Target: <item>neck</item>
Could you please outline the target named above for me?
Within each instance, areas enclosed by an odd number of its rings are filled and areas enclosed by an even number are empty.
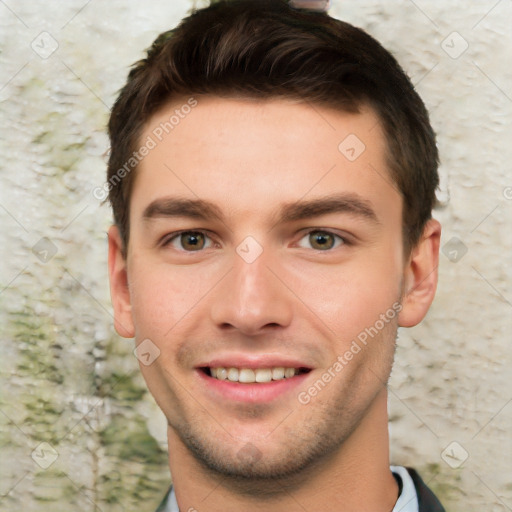
[[[368,512],[388,512],[392,510],[398,496],[398,487],[389,467],[389,444],[387,420],[387,393],[384,388],[377,396],[358,426],[337,451],[305,469],[301,474],[290,479],[267,482],[234,482],[221,475],[214,474],[202,466],[183,444],[172,428],[168,428],[169,459],[174,488],[180,510],[185,511],[191,510],[215,512],[240,509],[247,512],[260,511],[263,503],[266,511],[273,512],[286,510],[291,512],[309,510],[330,510]],[[254,492],[259,487],[266,492]]]

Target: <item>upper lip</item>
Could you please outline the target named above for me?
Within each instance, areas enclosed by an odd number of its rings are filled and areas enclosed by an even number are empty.
[[[244,355],[235,356],[236,355],[220,356],[207,360],[196,367],[201,368],[205,367],[216,368],[220,367],[227,368],[245,368],[249,369],[268,368],[280,367],[289,368],[300,368],[311,369],[311,366],[300,360],[291,358],[287,356],[271,355],[250,356]]]

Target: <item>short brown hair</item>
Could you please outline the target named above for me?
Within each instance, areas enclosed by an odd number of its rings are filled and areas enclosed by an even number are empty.
[[[284,0],[222,0],[206,8],[194,11],[174,29],[159,35],[147,53],[147,57],[134,65],[114,105],[109,122],[111,152],[108,167],[108,191],[116,225],[119,227],[125,251],[129,240],[129,209],[136,162],[132,164],[132,172],[126,172],[126,165],[137,147],[145,125],[153,114],[174,98],[189,95],[210,95],[226,97],[279,98],[297,99],[348,112],[358,112],[361,106],[368,105],[377,113],[387,140],[387,160],[390,179],[403,196],[403,230],[405,251],[410,250],[418,241],[435,205],[435,192],[438,185],[438,153],[433,130],[424,104],[395,58],[372,37],[362,30],[323,13],[294,9]]]

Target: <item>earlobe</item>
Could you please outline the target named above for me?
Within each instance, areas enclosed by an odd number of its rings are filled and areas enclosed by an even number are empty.
[[[108,260],[110,283],[111,298],[114,310],[114,322],[115,328],[119,335],[126,338],[134,337],[135,333],[134,328],[131,311],[131,303],[128,282],[127,267],[126,260],[123,254],[123,247],[119,229],[115,226],[111,226],[108,232],[108,241],[109,249]]]
[[[404,275],[402,295],[402,309],[398,318],[399,327],[411,327],[418,324],[425,316],[434,298],[437,285],[441,227],[438,221],[430,218],[425,227],[421,239],[413,249],[404,271]]]

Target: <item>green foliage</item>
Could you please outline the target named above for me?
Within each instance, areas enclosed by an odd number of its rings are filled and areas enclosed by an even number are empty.
[[[142,462],[146,464],[156,464],[165,463],[166,459],[166,455],[155,440],[150,434],[144,420],[139,414],[134,417],[127,418],[123,415],[115,415],[109,425],[100,433],[101,443],[105,448],[107,455],[115,457],[125,461],[135,461]]]

